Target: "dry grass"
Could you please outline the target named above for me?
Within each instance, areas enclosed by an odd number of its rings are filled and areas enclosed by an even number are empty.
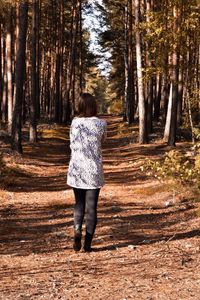
[[[40,130],[40,136],[41,134],[42,138],[47,139],[56,139],[65,140],[65,141],[69,140],[67,132],[68,132],[69,128],[66,129],[66,127],[61,128],[61,127],[57,129],[44,129]]]
[[[157,193],[169,192],[173,192],[177,191],[177,187],[179,191],[180,191],[181,187],[181,185],[179,185],[177,186],[177,182],[173,181],[169,181],[171,182],[167,182],[163,183],[163,182],[159,184],[154,186],[150,186],[138,188],[133,191],[137,194],[138,194],[146,196],[151,196]],[[183,190],[183,187],[182,188]]]

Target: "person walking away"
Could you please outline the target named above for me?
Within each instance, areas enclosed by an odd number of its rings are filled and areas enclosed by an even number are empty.
[[[78,102],[78,114],[73,120],[70,129],[70,143],[71,155],[67,177],[67,184],[73,188],[75,198],[74,215],[74,240],[73,247],[75,251],[79,251],[82,246],[81,242],[82,234],[82,225],[85,216],[86,218],[86,231],[84,245],[85,252],[90,252],[92,240],[94,235],[97,223],[97,207],[100,190],[104,183],[104,177],[102,159],[102,153],[101,149],[102,143],[106,136],[107,124],[105,120],[100,119],[97,115],[97,104],[95,99],[90,93],[82,93]]]

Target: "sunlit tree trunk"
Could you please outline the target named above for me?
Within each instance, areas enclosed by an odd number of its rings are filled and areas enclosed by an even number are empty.
[[[155,95],[154,106],[154,117],[155,121],[157,121],[158,122],[160,117],[160,113],[161,97],[161,87],[162,77],[160,73],[158,73],[156,79]]]
[[[172,111],[172,96],[173,86],[171,82],[170,87],[170,89],[168,101],[167,111],[165,124],[164,137],[164,141],[167,142],[169,140],[170,130],[171,117]]]
[[[144,93],[144,87],[142,69],[142,55],[141,40],[140,33],[138,27],[138,26],[140,22],[140,0],[134,0],[135,6],[135,24],[137,29],[136,30],[136,51],[137,71],[138,91],[138,98],[139,118],[139,144],[143,144],[148,142],[147,130],[146,121],[145,100]]]
[[[165,141],[171,146],[175,146],[176,139],[177,121],[177,114],[178,94],[178,55],[177,46],[175,43],[171,59],[170,82],[171,80],[170,95],[168,106],[167,119],[165,127],[164,141]],[[177,11],[177,9],[174,5],[173,9],[174,23],[173,29],[177,32],[177,20],[178,16]]]
[[[178,126],[181,126],[182,124],[182,116],[183,110],[182,112],[183,104],[183,72],[181,69],[179,72],[179,78],[178,82],[179,80],[178,87],[178,99],[177,116],[177,122]]]
[[[2,83],[3,87],[2,88],[2,104],[1,102],[2,118],[3,122],[6,122],[7,120],[7,101],[8,97],[7,80],[7,69],[6,52],[6,42],[5,38],[2,38],[2,57],[3,55],[2,62],[2,80],[3,78]]]
[[[13,107],[12,84],[12,17],[13,17],[12,13],[12,9],[9,10],[8,23],[6,37],[6,58],[7,76],[7,91],[8,100],[7,98],[8,108],[8,132],[11,133],[12,121]]]
[[[2,104],[3,88],[3,70],[2,63],[3,59],[2,50],[2,27],[1,18],[0,21],[0,120],[2,120]]]

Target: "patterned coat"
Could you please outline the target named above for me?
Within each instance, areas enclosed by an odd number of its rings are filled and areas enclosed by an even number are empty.
[[[73,119],[70,130],[70,141],[71,155],[68,172],[67,179],[67,184],[72,187],[84,189],[96,189],[102,187],[104,184],[104,178],[102,162],[102,158],[101,147],[102,141],[106,136],[106,132],[107,126],[106,121],[102,120],[97,117],[79,117]]]

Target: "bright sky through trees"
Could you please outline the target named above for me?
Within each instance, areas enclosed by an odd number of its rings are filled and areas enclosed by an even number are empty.
[[[103,75],[108,75],[110,71],[111,66],[107,59],[110,57],[110,53],[105,51],[103,52],[101,47],[99,44],[99,33],[104,31],[105,29],[106,31],[106,26],[101,27],[103,26],[100,23],[100,17],[101,13],[98,9],[96,3],[102,5],[102,0],[98,0],[94,1],[95,0],[90,0],[89,3],[91,6],[90,8],[85,10],[83,14],[84,22],[84,27],[89,31],[90,35],[90,51],[93,52],[99,56],[99,67]]]

